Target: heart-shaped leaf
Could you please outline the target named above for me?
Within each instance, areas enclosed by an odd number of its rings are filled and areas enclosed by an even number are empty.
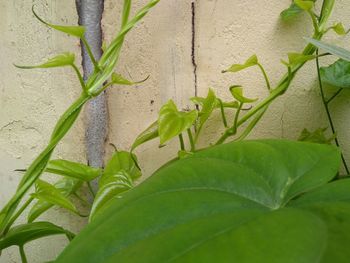
[[[158,121],[159,129],[160,144],[163,144],[174,137],[177,136],[191,127],[195,122],[197,118],[198,114],[196,110],[188,112],[183,112],[178,110],[175,104],[172,100],[169,100],[160,110]]]
[[[131,148],[131,152],[132,151],[137,147],[145,143],[158,137],[159,136],[158,129],[158,121],[157,121],[153,123],[148,127],[148,128],[139,135],[138,136],[134,142]]]
[[[327,67],[322,67],[320,70],[321,77],[322,81],[333,86],[343,88],[350,88],[350,62],[342,59],[339,59],[333,64]]]
[[[167,164],[142,184],[125,193],[120,199],[115,199],[110,207],[76,237],[59,257],[56,262],[94,263],[121,262],[133,263],[162,262],[230,262],[251,263],[255,262],[284,263],[304,262],[309,263],[347,263],[350,256],[350,250],[343,244],[350,241],[350,180],[328,183],[337,173],[340,163],[340,152],[334,147],[326,145],[278,140],[263,140],[261,141],[247,141],[225,144],[198,152],[186,158]]]
[[[338,23],[336,24],[331,28],[339,35],[345,35],[347,33],[342,23]]]
[[[46,172],[55,174],[69,177],[78,179],[84,181],[89,181],[93,180],[102,174],[102,169],[92,167],[79,163],[69,161],[65,160],[51,160],[46,168]]]
[[[85,27],[81,26],[66,26],[56,25],[48,23],[38,16],[38,15],[34,10],[34,6],[32,9],[33,15],[41,22],[49,27],[50,27],[58,31],[60,31],[67,34],[81,38],[84,36],[85,31]]]
[[[318,48],[322,49],[326,51],[343,59],[343,60],[350,61],[350,51],[347,50],[343,48],[330,44],[314,39],[310,38],[305,38],[308,42],[312,44]]]
[[[68,52],[61,54],[54,57],[50,59],[46,62],[42,64],[38,65],[30,66],[26,66],[14,65],[17,67],[23,69],[45,68],[51,68],[58,67],[71,66],[74,64],[75,56],[73,53],[69,53]]]
[[[133,180],[137,179],[141,176],[141,172],[136,164],[137,160],[135,155],[131,153],[123,151],[116,152],[106,166],[99,182],[99,187],[98,191],[94,200],[90,215],[90,222],[104,205],[105,206],[108,201],[133,187]]]
[[[257,99],[252,99],[246,98],[243,94],[243,90],[242,86],[236,85],[230,87],[230,91],[233,97],[238,101],[242,103],[251,103],[257,101]]]
[[[66,235],[69,240],[73,240],[74,234],[60,227],[49,222],[33,222],[35,223],[22,224],[11,228],[4,238],[0,239],[0,251],[11,246],[16,245],[21,247],[27,243],[34,240],[44,237],[53,235],[62,234]]]
[[[238,72],[247,68],[254,66],[258,64],[258,59],[256,55],[252,55],[244,64],[234,64],[228,69],[223,71],[223,73],[228,72]]]
[[[71,211],[75,213],[79,214],[76,208],[72,202],[63,194],[62,195],[61,191],[52,185],[40,179],[36,181],[35,186],[36,190],[35,193],[31,194],[31,196],[40,200],[45,201],[54,205],[56,205]]]
[[[67,177],[68,178],[63,178],[56,182],[53,186],[61,192],[61,194],[67,197],[76,192],[79,187],[81,187],[83,181]],[[28,214],[27,218],[28,222],[32,222],[49,209],[55,205],[51,203],[44,200],[38,200],[31,208]]]

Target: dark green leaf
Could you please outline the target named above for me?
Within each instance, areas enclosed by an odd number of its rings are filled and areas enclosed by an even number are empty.
[[[333,64],[327,67],[322,67],[320,70],[322,81],[333,86],[343,88],[350,88],[350,62],[342,59],[340,59]]]
[[[234,64],[228,69],[223,71],[224,73],[227,72],[238,72],[247,68],[254,66],[258,64],[258,59],[256,55],[252,55],[244,64]]]
[[[334,140],[334,136],[330,138],[327,138],[325,134],[327,128],[320,128],[316,130],[311,132],[309,130],[305,129],[303,130],[298,139],[300,141],[310,142],[324,144],[332,144],[330,143]]]
[[[93,180],[102,174],[102,169],[92,167],[79,163],[69,161],[65,160],[51,160],[46,168],[46,172],[60,175],[75,178],[84,181],[89,181]]]
[[[160,140],[160,144],[163,144],[174,137],[177,136],[191,127],[195,122],[197,118],[198,114],[196,110],[188,112],[182,112],[178,110],[175,104],[172,100],[169,100],[168,103],[163,106],[160,111],[158,121],[159,129],[158,129]]]
[[[23,69],[45,68],[51,68],[58,67],[71,66],[74,64],[75,56],[74,54],[70,53],[64,53],[59,55],[58,55],[50,59],[46,62],[42,64],[38,65],[30,66],[26,66],[14,65],[17,67]]]
[[[158,137],[159,136],[158,129],[158,123],[157,121],[153,123],[148,127],[148,128],[139,135],[138,136],[134,142],[131,148],[131,152],[132,151],[137,147],[149,141]]]
[[[78,214],[78,212],[76,208],[72,202],[63,194],[62,195],[61,191],[52,185],[40,179],[36,181],[35,185],[36,189],[35,193],[31,194],[32,196],[33,197],[43,201],[45,201],[54,205],[57,205],[73,212]]]
[[[232,86],[230,87],[230,91],[233,97],[238,101],[242,103],[251,103],[257,101],[257,99],[252,99],[246,98],[243,94],[243,90],[242,86],[241,86],[235,85],[237,86]]]
[[[48,26],[54,29],[70,35],[75,36],[81,38],[84,36],[85,31],[85,27],[81,26],[64,26],[51,24],[46,22],[38,16],[36,12],[34,10],[34,6],[32,9],[34,15],[39,21]]]
[[[70,178],[66,177],[68,178],[63,178],[58,181],[54,184],[54,187],[58,189],[61,193],[63,196],[68,197],[72,194],[76,192],[78,188],[82,186],[82,181],[76,179]],[[27,218],[28,222],[32,222],[42,214],[55,205],[44,200],[38,200],[32,207],[29,212]]]
[[[340,152],[334,147],[326,145],[286,141],[263,140],[261,141],[247,141],[222,145],[198,152],[191,156],[168,164],[159,170],[150,178],[117,199],[79,235],[71,243],[59,257],[56,263],[90,263],[125,262],[129,263],[182,262],[228,262],[251,263],[259,262],[282,263],[347,263],[350,256],[350,252],[343,242],[349,242],[350,216],[350,180],[328,184],[337,173],[340,163]],[[331,189],[342,187],[341,194],[338,189]]]
[[[64,229],[49,222],[35,222],[33,223],[23,224],[14,227],[10,229],[6,236],[0,240],[0,251],[13,245],[22,246],[31,241],[48,236],[60,234],[63,234],[67,236],[69,240],[73,240],[74,234]]]
[[[309,38],[305,38],[308,42],[312,44],[318,48],[322,49],[334,55],[347,61],[350,61],[350,51],[340,47],[326,43],[315,39]]]

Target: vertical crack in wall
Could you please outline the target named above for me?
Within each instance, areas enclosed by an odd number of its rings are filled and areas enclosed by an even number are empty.
[[[194,80],[194,88],[195,96],[198,96],[198,89],[197,84],[198,86],[197,71],[196,50],[196,4],[194,0],[191,4],[192,23],[192,34],[191,51],[191,55],[193,68]]]
[[[107,97],[105,93],[102,94],[88,103],[85,114],[86,114],[86,138],[85,136],[87,151],[87,158],[89,165],[96,167],[103,167],[105,150],[105,143],[107,136],[108,119],[107,108]],[[79,17],[79,24],[86,28],[85,36],[91,47],[92,52],[97,61],[102,56],[102,32],[101,23],[104,6],[104,0],[76,0],[76,6]],[[93,71],[94,67],[83,44],[81,42],[82,50],[82,63],[84,74],[84,80],[87,80],[89,76]]]

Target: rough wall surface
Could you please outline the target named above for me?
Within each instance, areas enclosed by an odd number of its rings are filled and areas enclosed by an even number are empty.
[[[268,94],[263,79],[255,68],[234,75],[220,74],[221,70],[233,63],[241,63],[253,54],[257,54],[268,73],[273,83],[277,83],[285,69],[280,62],[287,52],[301,50],[305,44],[303,37],[311,34],[310,18],[302,15],[296,23],[284,24],[279,19],[279,12],[290,4],[290,0],[249,0],[245,1],[227,0],[162,0],[146,18],[128,35],[117,71],[137,81],[151,75],[147,82],[136,87],[113,87],[109,92],[109,142],[113,143],[120,149],[128,149],[138,133],[155,120],[160,106],[172,97],[181,109],[192,106],[187,99],[197,94],[204,97],[209,87],[213,87],[217,94],[229,99],[228,87],[233,84],[244,85],[249,96],[263,98]],[[0,172],[0,205],[4,205],[15,189],[20,176],[12,170],[25,167],[43,147],[58,116],[79,93],[79,84],[74,75],[69,69],[22,71],[13,68],[12,63],[32,64],[64,50],[74,51],[79,58],[80,52],[77,40],[45,28],[34,19],[30,12],[32,1],[15,0],[11,1],[0,0],[0,58],[2,62],[0,70],[0,163],[2,168]],[[295,139],[303,128],[314,129],[327,126],[326,116],[320,100],[313,61],[301,70],[286,94],[274,103],[249,138],[284,138]],[[137,151],[144,173],[148,175],[163,163],[176,155],[177,140],[173,140],[168,146],[159,150],[156,141],[144,145]],[[74,1],[62,0],[49,1],[37,0],[36,5],[40,14],[51,21],[72,24],[77,22]],[[350,94],[346,92],[333,103],[331,108],[340,141],[345,149],[345,157],[350,161],[350,123],[346,121],[349,113]],[[80,121],[67,136],[56,152],[56,157],[62,157],[84,162],[85,150],[83,145],[84,125]],[[35,242],[27,247],[30,262],[42,262],[53,258],[65,244],[65,239],[54,237]],[[118,29],[121,0],[105,0],[103,27],[105,40],[109,42]],[[54,210],[43,216],[76,232],[85,222],[60,210]],[[338,0],[333,17],[335,21],[342,20],[346,26],[350,25],[350,6],[347,0]],[[221,126],[214,117],[203,141],[213,141],[221,132]],[[16,249],[12,249],[0,256],[0,262],[19,262]],[[331,32],[329,40],[349,48],[349,37],[339,39]],[[140,8],[147,0],[135,1],[134,6]],[[195,8],[195,19],[193,19],[192,2]],[[105,149],[110,154],[111,148]]]

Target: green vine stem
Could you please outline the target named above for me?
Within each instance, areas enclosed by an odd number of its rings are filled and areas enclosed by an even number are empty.
[[[27,259],[24,249],[24,248],[23,246],[19,246],[19,250],[22,263],[26,263],[28,262]]]
[[[332,119],[329,107],[329,103],[340,93],[342,89],[338,90],[327,102],[327,100],[325,96],[320,70],[319,57],[316,57],[316,65],[318,78],[318,82],[322,100],[327,116],[328,121],[331,128],[332,134],[333,134],[335,143],[338,148],[341,149],[339,141],[337,137],[337,134],[334,123]],[[349,175],[350,173],[348,166],[344,157],[343,153],[341,153],[341,159],[347,175]],[[318,55],[318,50],[316,50],[316,55]]]

